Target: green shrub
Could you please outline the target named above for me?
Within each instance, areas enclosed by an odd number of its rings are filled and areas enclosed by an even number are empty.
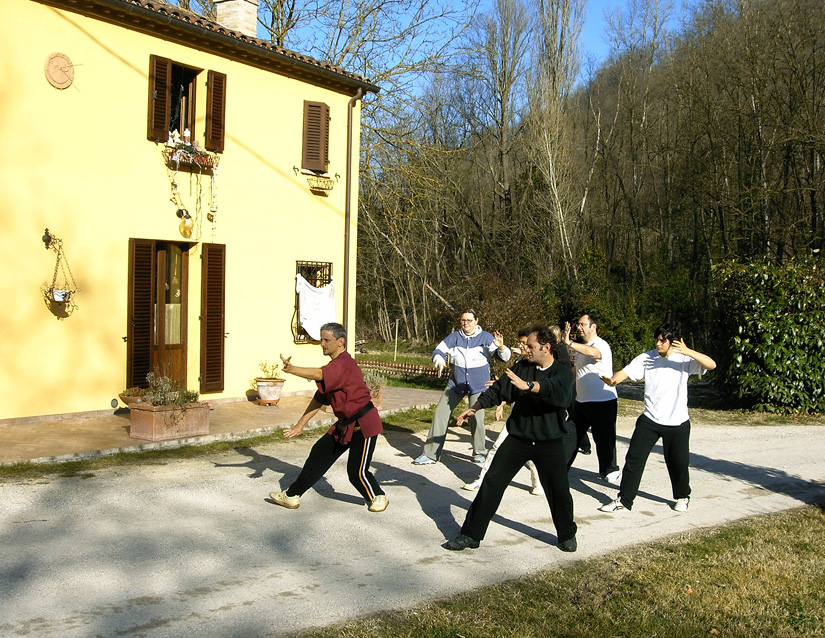
[[[822,260],[806,259],[789,261],[780,266],[763,263],[740,264],[727,262],[716,265],[713,272],[718,301],[716,331],[719,375],[730,394],[738,398],[743,406],[762,410],[795,413],[822,412],[825,408],[825,358],[822,351],[825,340],[825,281],[822,269]]]

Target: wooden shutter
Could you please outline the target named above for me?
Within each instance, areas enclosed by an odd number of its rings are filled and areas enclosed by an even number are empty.
[[[150,54],[149,88],[148,121],[147,138],[152,141],[166,142],[169,135],[170,100],[171,60]]]
[[[209,69],[207,77],[207,101],[205,147],[208,150],[220,153],[224,151],[226,87],[227,75]]]
[[[127,374],[126,387],[148,387],[146,375],[152,371],[152,355],[154,331],[154,304],[153,287],[155,279],[155,242],[151,240],[129,239],[129,269],[127,323]]]
[[[202,247],[201,326],[201,352],[200,393],[224,391],[224,344],[225,322],[225,275],[226,245],[203,243]]]
[[[329,108],[326,104],[318,102],[304,101],[304,116],[302,168],[318,172],[326,172],[329,162],[328,157],[329,135]]]

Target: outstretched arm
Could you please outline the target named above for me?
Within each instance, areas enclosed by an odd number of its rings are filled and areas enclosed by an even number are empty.
[[[309,421],[318,411],[323,405],[313,397],[305,410],[304,414],[300,417],[296,424],[292,427],[283,431],[284,437],[289,438],[295,437],[301,434],[305,426]]]
[[[694,359],[706,370],[713,370],[716,366],[716,362],[710,357],[695,350],[688,348],[685,344],[683,340],[675,340],[672,345],[676,351]]]
[[[629,378],[627,374],[623,370],[619,370],[610,377],[602,376],[600,377],[604,383],[612,387],[614,387]]]
[[[295,366],[291,362],[291,356],[286,358],[281,354],[280,356],[282,360],[282,368],[284,372],[306,379],[316,381],[323,381],[323,372],[322,368],[312,368]]]

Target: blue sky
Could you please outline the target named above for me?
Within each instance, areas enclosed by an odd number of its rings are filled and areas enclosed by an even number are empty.
[[[590,55],[594,57],[597,64],[603,61],[607,57],[608,46],[606,40],[606,22],[604,16],[605,10],[609,8],[613,10],[625,3],[617,0],[588,0],[586,4],[586,16],[581,35],[580,44],[583,61]]]
[[[607,41],[605,12],[614,13],[618,10],[623,12],[628,4],[627,0],[587,0],[585,10],[586,14],[580,40],[580,47],[582,63],[586,63],[589,54],[597,65],[606,59],[609,47]],[[680,0],[674,0],[672,12],[667,24],[670,30],[678,29],[678,27],[685,3]]]

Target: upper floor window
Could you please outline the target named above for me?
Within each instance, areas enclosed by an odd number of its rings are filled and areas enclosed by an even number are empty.
[[[199,140],[199,133],[196,129],[196,117],[198,112],[197,79],[203,70],[183,65],[159,56],[150,55],[148,121],[147,138],[153,141],[166,142],[172,132],[177,130],[182,138],[185,131],[189,130],[191,141]],[[224,148],[225,120],[226,75],[210,70],[207,74],[207,91],[205,107],[205,130],[203,134],[204,148],[209,151],[222,152]]]
[[[329,162],[329,106],[320,102],[304,101],[303,151],[302,156],[302,168],[318,173],[327,173]]]

